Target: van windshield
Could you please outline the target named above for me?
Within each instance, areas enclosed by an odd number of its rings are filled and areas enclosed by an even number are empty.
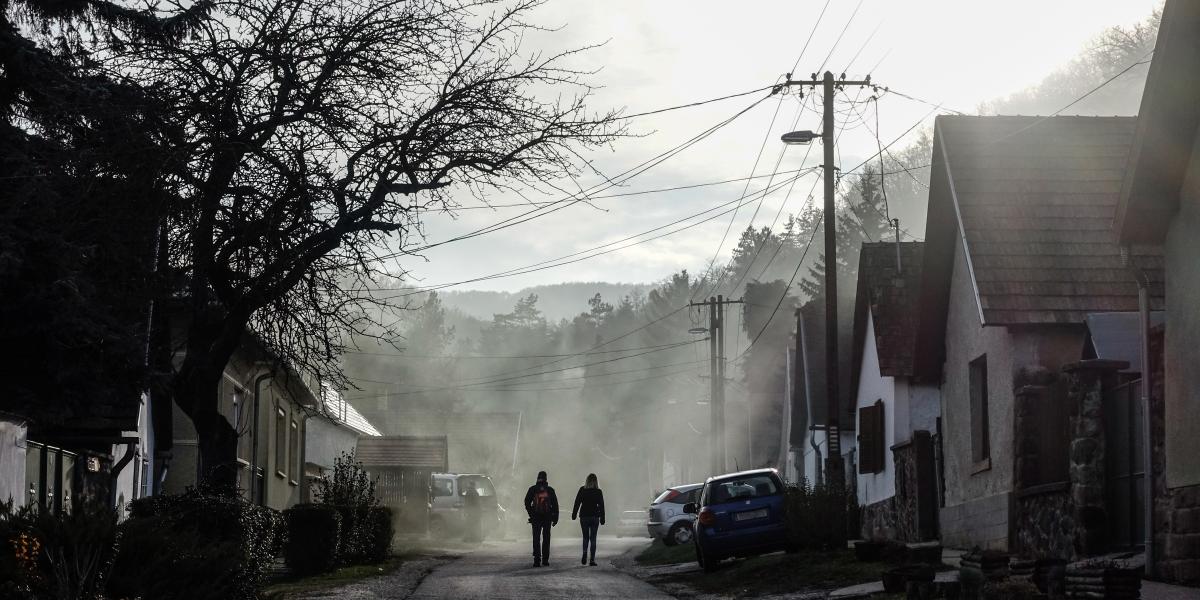
[[[465,475],[459,477],[459,493],[464,495],[472,483],[481,497],[495,496],[495,490],[491,481],[487,476],[477,475]]]

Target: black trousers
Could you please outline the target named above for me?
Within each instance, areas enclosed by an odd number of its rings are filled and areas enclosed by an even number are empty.
[[[536,519],[532,521],[532,540],[533,556],[536,561],[548,561],[550,548],[551,532],[552,525],[550,521],[544,521]]]

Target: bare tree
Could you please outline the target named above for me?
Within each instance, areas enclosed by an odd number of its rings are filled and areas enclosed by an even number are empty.
[[[123,72],[171,94],[188,141],[180,148],[175,190],[180,202],[169,226],[172,266],[188,289],[183,357],[173,376],[174,399],[198,431],[202,471],[217,484],[232,484],[237,434],[218,411],[217,390],[223,368],[247,333],[254,334],[276,354],[296,367],[335,382],[342,380],[336,359],[352,332],[367,332],[376,298],[369,290],[377,278],[389,275],[389,260],[421,240],[422,215],[452,208],[454,194],[482,195],[498,189],[547,184],[576,172],[578,149],[609,143],[623,132],[610,112],[599,117],[586,112],[587,74],[565,65],[578,50],[551,55],[523,54],[520,43],[536,27],[525,20],[539,1],[445,0],[228,0],[214,4],[213,16],[199,34],[179,45],[132,44],[117,62]],[[388,241],[401,251],[384,255]]]

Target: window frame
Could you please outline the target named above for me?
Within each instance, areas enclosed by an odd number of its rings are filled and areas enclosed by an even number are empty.
[[[991,469],[990,418],[990,394],[988,382],[989,372],[986,353],[968,362],[968,391],[970,422],[972,475]]]
[[[859,407],[859,445],[858,468],[859,474],[877,474],[885,471],[886,461],[886,424],[884,403],[880,397],[872,405]]]
[[[276,406],[275,425],[275,472],[278,477],[283,478],[288,477],[286,472],[288,457],[287,452],[288,448],[287,431],[287,413],[282,406]]]
[[[298,485],[299,460],[301,455],[299,445],[299,429],[298,422],[294,417],[289,420],[288,441],[288,452],[289,456],[288,465],[288,479],[290,484],[294,486]]]

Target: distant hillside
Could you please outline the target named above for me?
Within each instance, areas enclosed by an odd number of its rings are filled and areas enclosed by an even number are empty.
[[[569,282],[557,284],[529,287],[516,292],[477,291],[471,290],[438,292],[445,307],[456,309],[468,315],[490,322],[494,314],[511,312],[518,299],[533,294],[538,294],[538,306],[549,321],[568,319],[588,310],[587,300],[599,292],[606,302],[615,303],[627,295],[643,295],[651,289],[650,284],[635,284],[600,282]]]

